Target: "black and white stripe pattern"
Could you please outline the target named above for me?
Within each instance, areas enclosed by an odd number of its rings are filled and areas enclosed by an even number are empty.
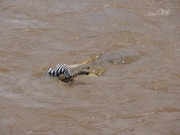
[[[51,76],[53,76],[57,77],[61,74],[64,74],[66,78],[70,78],[76,76],[70,72],[67,66],[68,65],[61,63],[63,64],[59,64],[55,67],[54,71],[52,68],[48,68],[50,69],[46,72]]]
[[[82,74],[87,75],[90,73],[87,71],[82,71],[84,70],[73,73],[71,73],[67,66],[66,65],[66,64],[61,63],[63,64],[58,64],[54,69],[50,68],[49,68],[47,72],[50,76],[59,77],[60,74],[63,74],[65,77],[65,79],[69,79],[76,76],[80,75],[84,75]],[[64,78],[59,78],[62,79]]]

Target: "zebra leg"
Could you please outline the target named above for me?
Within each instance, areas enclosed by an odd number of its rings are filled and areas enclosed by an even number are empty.
[[[78,74],[81,75],[83,74],[88,75],[90,73],[87,71],[79,71]]]
[[[61,74],[57,77],[63,82],[68,83],[74,79],[71,78],[78,76],[79,75],[83,75],[83,74],[87,75],[90,73],[87,71],[79,71],[77,72],[73,74],[71,74],[73,75],[68,78],[66,78],[65,74]]]
[[[79,75],[84,75],[82,74],[88,75],[90,73],[87,71],[83,71],[79,70],[78,72],[74,73],[71,77],[71,78]]]
[[[69,79],[79,75],[84,75],[82,74],[87,75],[90,73],[88,71],[84,71],[78,70],[80,71],[73,73],[70,77],[66,78],[66,77],[64,78]]]

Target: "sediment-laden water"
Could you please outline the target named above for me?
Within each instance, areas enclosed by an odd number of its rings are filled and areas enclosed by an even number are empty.
[[[101,0],[97,1],[93,0],[88,0],[84,1],[80,0],[69,1],[61,0],[0,0],[0,134],[5,135],[82,135],[153,135],[180,135],[180,129],[180,37],[180,0]],[[74,81],[72,85],[65,84],[57,79],[49,76],[45,73],[48,68],[56,65],[59,63],[65,63],[71,67],[88,66],[91,68],[91,74],[87,76],[78,76]]]

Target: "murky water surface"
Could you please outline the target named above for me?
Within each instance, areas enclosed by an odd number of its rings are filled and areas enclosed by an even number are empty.
[[[180,0],[101,0],[97,1],[93,0],[75,0],[71,1],[65,0],[0,0],[0,135],[58,135],[62,134],[85,135],[160,135],[180,135],[180,23]],[[55,78],[50,77],[44,73],[48,68],[54,66],[59,63],[65,63],[72,67],[79,65],[86,64],[93,69],[95,75],[83,76],[77,77],[72,85],[68,85]]]

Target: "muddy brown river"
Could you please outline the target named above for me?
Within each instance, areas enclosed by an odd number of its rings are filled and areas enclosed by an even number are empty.
[[[83,0],[0,0],[0,135],[180,135],[180,0]],[[91,74],[76,77],[71,85],[61,82],[58,78],[50,77],[45,73],[49,67],[55,66],[59,63],[65,63],[71,68],[76,68],[88,65],[91,69]]]

